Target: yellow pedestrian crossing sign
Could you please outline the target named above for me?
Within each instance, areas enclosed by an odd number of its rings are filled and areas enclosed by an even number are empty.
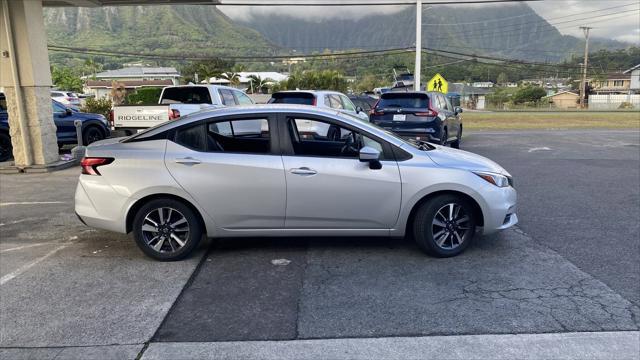
[[[445,94],[448,93],[448,83],[445,79],[441,74],[437,73],[428,83],[427,86],[427,90],[430,91],[436,91],[441,92]]]

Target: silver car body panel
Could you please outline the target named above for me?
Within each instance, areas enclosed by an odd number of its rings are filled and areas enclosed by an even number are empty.
[[[238,154],[219,152],[197,152],[165,139],[125,142],[120,139],[107,139],[88,146],[86,157],[115,157],[114,163],[99,168],[102,176],[80,175],[76,193],[76,213],[90,226],[123,233],[127,231],[127,218],[132,207],[143,198],[165,194],[183,199],[194,207],[202,217],[208,237],[262,236],[404,236],[412,210],[424,197],[443,191],[463,193],[475,201],[482,212],[484,225],[481,231],[487,234],[515,225],[518,220],[516,214],[516,191],[511,187],[500,188],[489,183],[470,171],[482,171],[508,174],[504,169],[492,161],[475,154],[436,146],[434,150],[424,151],[377,127],[336,111],[307,106],[283,105],[264,105],[205,110],[159,126],[134,136],[141,140],[192,122],[231,115],[290,113],[296,115],[322,116],[359,129],[411,154],[411,158],[403,161],[382,160],[382,169],[374,170],[358,159],[313,157],[272,154]],[[175,161],[190,158],[197,161]]]

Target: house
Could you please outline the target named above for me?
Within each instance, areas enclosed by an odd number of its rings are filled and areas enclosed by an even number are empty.
[[[625,74],[629,74],[630,76],[630,91],[637,94],[640,94],[640,64],[638,64],[622,73]]]
[[[132,66],[126,66],[120,69],[103,71],[92,76],[86,76],[82,77],[85,82],[83,90],[85,94],[92,94],[98,97],[109,96],[114,81],[124,86],[127,91],[131,91],[143,87],[162,87],[175,85],[179,84],[180,73],[174,67],[153,67],[141,66],[138,64],[132,64]]]
[[[565,109],[574,109],[578,107],[580,95],[573,92],[567,91],[562,91],[555,94],[547,96],[546,97],[556,108]]]
[[[470,86],[463,83],[454,83],[449,85],[449,92],[446,96],[455,97],[459,97],[460,99],[461,106],[468,109],[476,109],[480,110],[485,109],[486,101],[486,95],[493,92],[493,90],[489,88],[485,88]]]
[[[473,82],[471,86],[478,88],[490,88],[494,87],[494,83],[490,81],[486,81],[488,82]]]
[[[238,72],[238,77],[239,83],[232,86],[242,89],[248,89],[250,86],[251,76],[256,76],[260,78],[267,84],[271,84],[286,80],[290,77],[288,76],[290,75],[276,72]],[[202,84],[210,83],[208,84],[230,85],[230,80],[220,77],[211,77],[208,81],[206,80],[201,81]]]
[[[597,79],[593,78],[587,80],[591,88],[591,93],[599,95],[604,94],[628,94],[631,89],[631,72],[626,73],[619,72],[606,74],[603,79]]]
[[[122,81],[108,80],[86,80],[83,90],[85,94],[92,94],[97,98],[110,97],[114,82],[123,87],[127,93],[133,92],[140,88],[149,87],[157,87],[162,88],[174,85],[172,81],[168,79],[164,80],[126,80]]]

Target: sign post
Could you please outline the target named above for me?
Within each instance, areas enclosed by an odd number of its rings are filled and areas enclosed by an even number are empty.
[[[434,91],[441,92],[445,94],[449,93],[448,92],[448,83],[444,77],[441,74],[437,73],[427,84],[427,90],[430,91]]]

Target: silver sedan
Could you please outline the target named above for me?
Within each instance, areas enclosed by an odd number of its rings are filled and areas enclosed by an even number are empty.
[[[477,233],[487,234],[516,225],[516,194],[510,174],[493,161],[471,153],[422,142],[410,142],[371,124],[342,113],[305,106],[266,105],[249,107],[206,110],[158,126],[128,138],[103,140],[88,146],[75,196],[75,211],[87,226],[123,233],[133,233],[136,242],[145,254],[159,260],[177,260],[185,257],[197,246],[203,235],[211,237],[300,236],[411,236],[426,253],[440,257],[454,256],[465,250]]]

